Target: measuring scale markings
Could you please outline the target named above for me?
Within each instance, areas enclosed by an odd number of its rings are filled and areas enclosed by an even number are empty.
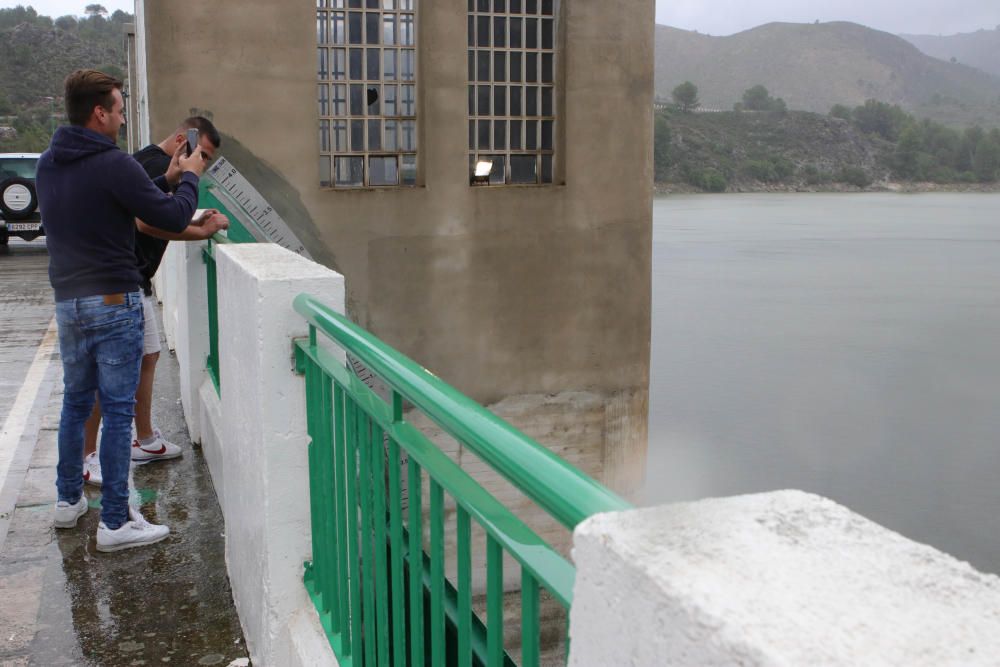
[[[226,202],[234,205],[231,211],[251,234],[259,241],[273,242],[312,260],[310,254],[288,225],[267,201],[234,166],[224,158],[219,158],[206,174],[219,188],[215,190]]]

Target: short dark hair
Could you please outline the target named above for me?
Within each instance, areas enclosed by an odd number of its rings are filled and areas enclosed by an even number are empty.
[[[113,94],[114,89],[122,90],[123,84],[122,80],[96,70],[87,69],[73,71],[64,81],[64,95],[66,111],[69,122],[74,125],[82,126],[86,124],[96,106],[100,106],[109,111],[112,109],[114,101]]]
[[[221,137],[218,131],[212,122],[208,119],[202,116],[191,116],[184,120],[179,129],[189,129],[196,128],[199,132],[199,136],[207,136],[212,145],[217,149],[221,146]]]

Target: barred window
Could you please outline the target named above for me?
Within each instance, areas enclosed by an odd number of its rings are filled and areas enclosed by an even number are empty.
[[[317,0],[318,109],[319,113],[320,186],[339,188],[374,186],[415,185],[417,164],[415,0]]]
[[[468,135],[470,182],[477,184],[547,184],[553,181],[555,122],[555,65],[556,21],[555,0],[468,0]]]

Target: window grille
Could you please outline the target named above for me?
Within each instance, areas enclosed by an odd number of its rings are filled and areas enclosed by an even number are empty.
[[[416,0],[317,0],[317,58],[320,162],[319,169],[321,186],[338,188],[415,185],[417,165],[416,90]]]
[[[555,104],[556,0],[468,0],[468,143],[471,182],[483,184],[552,184],[556,119]]]

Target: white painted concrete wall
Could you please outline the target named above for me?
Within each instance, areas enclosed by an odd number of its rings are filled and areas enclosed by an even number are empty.
[[[983,667],[1000,665],[1000,578],[983,573],[931,547],[908,540],[824,498],[796,491],[770,493],[687,503],[591,517],[575,530],[573,554],[578,569],[571,618],[571,666],[797,666],[801,665],[938,667],[945,665]]]
[[[292,299],[302,291],[317,295],[338,312],[344,312],[344,280],[341,275],[271,243],[217,246],[221,397],[204,370],[208,348],[204,266],[200,257],[201,243],[171,244],[171,256],[163,262],[161,281],[165,320],[168,312],[176,313],[175,343],[181,370],[181,399],[192,438],[201,441],[226,523],[226,557],[233,594],[254,665],[338,665],[302,582],[303,564],[311,555],[304,379],[294,373],[292,338],[308,335],[306,321],[292,310]]]

